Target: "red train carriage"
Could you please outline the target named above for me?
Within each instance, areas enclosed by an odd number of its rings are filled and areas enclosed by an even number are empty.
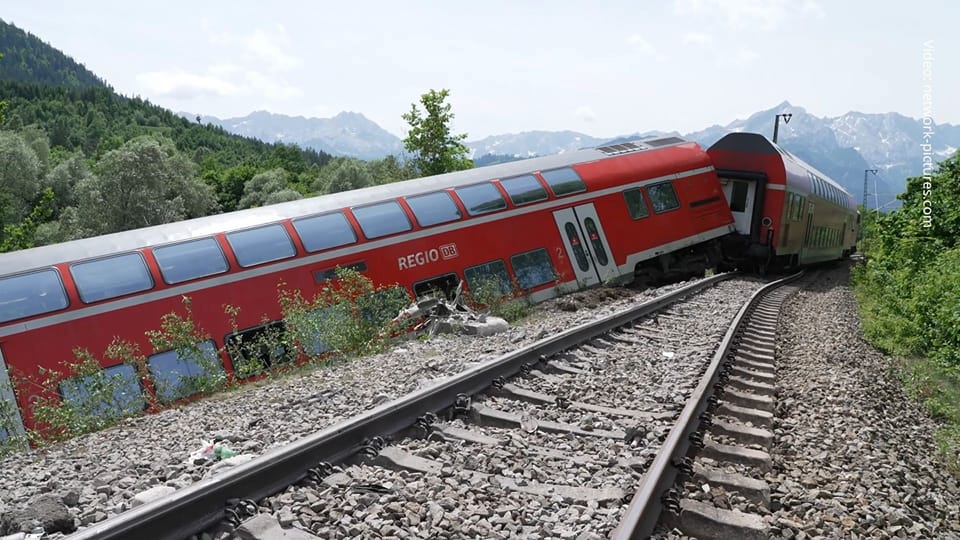
[[[725,239],[725,256],[743,263],[750,262],[764,268],[770,265],[789,267],[842,258],[855,251],[859,220],[854,197],[837,183],[785,150],[758,134],[746,133],[733,133],[722,138],[709,149],[708,153],[716,169],[736,224],[737,234]]]
[[[655,266],[662,272],[705,267],[718,261],[719,238],[734,230],[734,219],[726,205],[717,176],[706,153],[694,143],[671,138],[580,151],[408,181],[147,228],[0,255],[0,403],[8,413],[0,439],[33,426],[28,392],[11,393],[8,374],[11,368],[30,376],[41,367],[58,369],[77,346],[99,354],[117,335],[135,343],[148,355],[151,388],[163,401],[186,397],[185,376],[205,375],[194,361],[178,357],[176,351],[153,351],[143,333],[158,328],[162,315],[180,309],[182,296],[191,296],[195,321],[214,338],[201,346],[212,353],[230,339],[244,339],[282,326],[276,286],[282,281],[309,299],[339,266],[353,266],[378,284],[397,283],[416,295],[431,288],[451,288],[464,279],[468,288],[481,278],[515,284],[535,301],[551,297],[561,290],[632,279],[636,273]],[[142,403],[145,389],[132,367],[121,364],[102,367],[122,379],[132,407]],[[220,373],[234,373],[245,358],[225,356],[215,360]],[[83,379],[60,387],[62,400],[84,395]],[[237,334],[222,311],[225,303],[240,307]]]

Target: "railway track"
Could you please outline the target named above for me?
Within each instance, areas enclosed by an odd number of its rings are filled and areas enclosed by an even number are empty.
[[[694,394],[688,402],[612,537],[619,539],[648,537],[656,531],[656,537],[670,538],[680,534],[704,539],[722,538],[764,539],[769,537],[769,525],[762,515],[769,514],[770,488],[761,477],[772,468],[768,451],[773,439],[772,427],[775,403],[775,366],[776,330],[782,303],[798,289],[789,284],[802,276],[802,272],[772,283],[759,290],[743,308],[729,330]],[[750,513],[732,510],[728,497],[739,497],[749,502]]]
[[[664,494],[674,482],[689,444],[688,434],[694,432],[732,344],[747,342],[738,329],[750,314],[762,313],[757,283],[730,281],[727,275],[706,279],[605,319],[577,327],[494,360],[266,454],[253,461],[82,530],[70,538],[187,538],[205,531],[205,537],[225,537],[234,532],[249,538],[310,537],[525,537],[598,538],[609,533],[622,538],[650,535],[659,517]],[[779,286],[779,281],[760,289],[765,292]]]

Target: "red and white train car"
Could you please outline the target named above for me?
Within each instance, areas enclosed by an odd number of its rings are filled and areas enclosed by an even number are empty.
[[[8,376],[12,369],[31,377],[40,367],[59,369],[78,346],[99,355],[116,335],[135,343],[147,356],[150,377],[142,381],[131,366],[102,364],[105,371],[122,378],[133,403],[146,392],[157,392],[157,381],[172,389],[164,398],[184,397],[178,382],[198,369],[172,351],[153,351],[143,333],[158,328],[162,315],[180,309],[182,296],[191,296],[194,319],[214,339],[203,346],[216,351],[235,335],[243,339],[282,325],[276,287],[281,282],[311,298],[340,265],[356,268],[378,284],[399,284],[412,293],[490,278],[516,284],[523,293],[538,301],[567,290],[607,282],[630,281],[639,270],[663,274],[698,271],[719,261],[719,239],[734,230],[734,222],[709,156],[697,145],[675,137],[585,150],[424,178],[53,245],[0,255],[0,404],[9,412],[0,439],[33,426],[30,391],[12,392]],[[237,335],[224,314],[224,303],[240,308]],[[83,381],[60,389],[63,400],[83,394]],[[220,369],[232,374],[239,359],[223,354]]]
[[[750,133],[733,133],[725,136],[708,149],[708,154],[717,171],[736,224],[737,234],[725,239],[724,254],[729,261],[749,261],[761,268],[771,266],[785,268],[843,258],[855,252],[860,219],[854,197],[833,180],[761,135]]]

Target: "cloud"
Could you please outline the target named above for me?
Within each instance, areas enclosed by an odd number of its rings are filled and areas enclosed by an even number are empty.
[[[640,34],[634,33],[627,38],[627,43],[632,46],[642,54],[648,55],[652,55],[656,52],[653,46]]]
[[[752,63],[761,56],[757,52],[750,49],[740,49],[736,54],[733,59],[735,65],[743,66],[748,65]]]
[[[242,42],[249,53],[266,62],[267,70],[290,71],[302,65],[301,59],[288,53],[285,49],[290,48],[290,41],[285,28],[278,23],[272,31],[268,30],[257,29],[250,35],[242,38]]]
[[[717,63],[718,67],[725,68],[732,67],[743,68],[752,65],[756,60],[760,58],[760,54],[752,49],[740,48],[731,54],[717,55]]]
[[[284,74],[302,66],[302,60],[289,52],[291,42],[285,28],[280,24],[267,28],[256,28],[247,35],[215,30],[207,19],[200,22],[202,29],[221,60],[198,73],[192,73],[181,70],[165,71],[152,71],[139,74],[137,79],[147,92],[153,95],[185,100],[207,97],[217,97],[239,95],[251,95],[273,100],[287,100],[305,95],[303,90],[287,80]]]
[[[271,99],[287,100],[305,95],[303,90],[297,86],[286,82],[281,78],[277,77],[273,74],[266,74],[255,71],[247,71],[244,76],[247,89],[255,93]]]
[[[721,20],[728,26],[735,29],[751,28],[771,31],[779,27],[792,17],[805,17],[810,16],[820,18],[825,17],[825,11],[816,0],[804,0],[799,2],[795,0],[674,0],[674,13],[680,16],[699,16],[704,18]]]
[[[182,71],[155,71],[138,74],[137,79],[145,88],[149,90],[151,95],[168,97],[187,100],[202,97],[220,97],[236,94],[238,90],[237,86],[229,81],[215,76],[194,74]]]
[[[588,122],[594,122],[597,118],[597,116],[593,110],[589,105],[580,105],[574,112],[574,116],[583,121]]]
[[[713,39],[711,35],[697,32],[689,32],[682,35],[681,42],[686,45],[705,45],[711,43]]]
[[[664,56],[657,51],[656,48],[639,33],[634,33],[627,37],[626,40],[627,44],[632,47],[641,55],[651,57],[658,61],[664,61]]]

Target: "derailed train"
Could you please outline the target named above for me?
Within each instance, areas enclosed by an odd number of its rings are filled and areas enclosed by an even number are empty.
[[[423,178],[52,245],[0,255],[0,441],[36,426],[30,405],[37,397],[29,387],[11,385],[11,370],[29,376],[72,360],[74,347],[101,352],[118,335],[152,352],[144,332],[158,328],[162,315],[180,309],[183,296],[191,297],[194,320],[213,338],[201,346],[217,358],[213,369],[235,376],[242,357],[232,357],[224,343],[283,329],[276,287],[281,282],[309,297],[333,278],[337,267],[354,268],[378,284],[398,284],[414,295],[493,279],[536,301],[592,285],[695,275],[710,267],[787,267],[840,258],[854,252],[859,222],[854,198],[836,183],[759,134],[729,134],[705,151],[698,144],[673,137],[619,144]],[[152,391],[162,402],[188,397],[187,378],[206,375],[194,359],[179,357],[176,351],[155,351],[146,358],[148,376],[142,376],[129,364],[101,365],[121,383],[119,393],[136,397]],[[83,378],[60,386],[60,399],[81,399],[85,391]],[[225,303],[241,308],[234,322],[223,314]]]

